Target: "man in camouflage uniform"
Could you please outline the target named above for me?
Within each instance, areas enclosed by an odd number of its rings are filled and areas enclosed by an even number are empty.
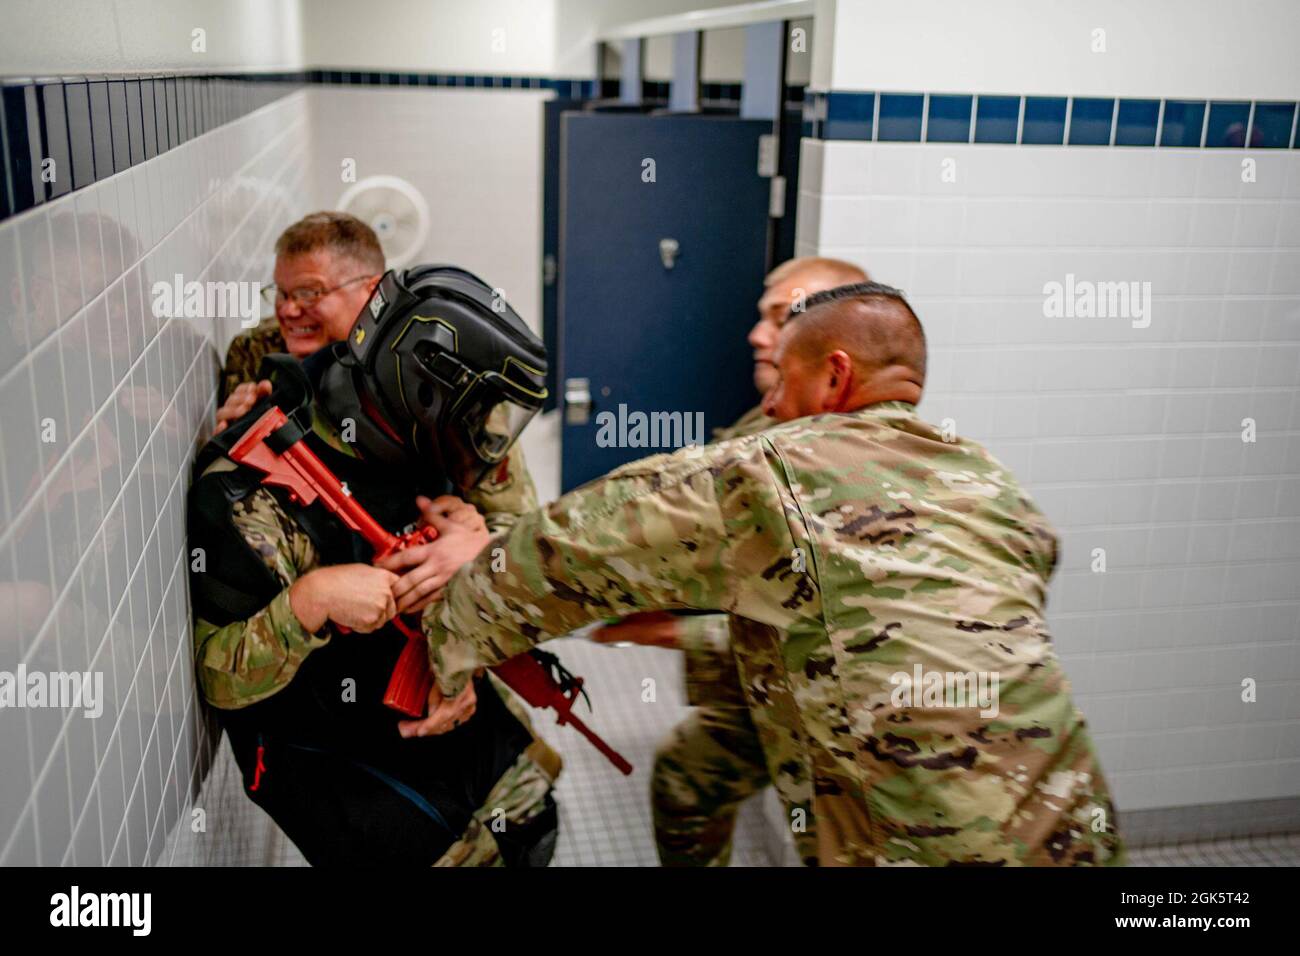
[[[432,499],[416,493],[424,479],[415,465],[395,470],[367,461],[340,433],[340,421],[317,400],[309,406],[310,441],[354,496],[387,528],[400,529],[410,518],[412,499],[422,521],[439,529],[437,540],[370,564],[326,559],[319,541],[276,493],[264,486],[219,493],[213,487],[237,469],[231,458],[211,454],[191,493],[189,528],[191,544],[220,543],[227,523],[244,544],[222,552],[231,562],[214,557],[191,578],[195,602],[195,650],[199,685],[206,701],[219,710],[252,796],[270,812],[313,863],[398,862],[456,866],[502,865],[512,840],[555,839],[552,788],[561,768],[560,756],[535,734],[525,708],[490,674],[470,685],[443,721],[398,720],[383,708],[355,703],[341,708],[331,689],[353,680],[354,701],[363,699],[362,687],[382,689],[393,663],[368,658],[363,646],[396,615],[418,612],[437,597],[449,576],[488,541],[488,530],[505,531],[519,517],[519,503],[536,501],[526,470],[498,481],[496,473],[465,492],[465,501],[448,494]],[[338,360],[336,348],[280,367],[290,395],[306,394]],[[444,791],[450,803],[467,812],[470,794],[487,793],[464,821],[444,810],[440,828],[412,808],[409,792]],[[270,588],[245,583],[250,570],[242,561],[243,545],[269,572]],[[442,841],[449,826],[459,835],[434,862],[423,857],[421,848]],[[324,728],[300,726],[292,712],[305,705]],[[533,843],[519,842],[515,861],[539,858]],[[228,517],[212,517],[211,501],[229,498]],[[228,443],[257,416],[249,414],[224,437]],[[402,748],[420,748],[414,772]],[[294,807],[312,806],[310,820],[299,820]],[[519,321],[481,309],[490,322]],[[331,531],[330,544],[349,543]]]
[[[448,696],[460,691],[469,672],[602,617],[656,609],[693,608],[728,612],[744,696],[801,856],[808,865],[1031,865],[1119,863],[1123,858],[1113,807],[1087,730],[1050,642],[1043,611],[1057,540],[1043,517],[1006,469],[979,445],[965,439],[950,440],[915,416],[926,366],[924,338],[915,316],[897,291],[869,282],[814,296],[782,332],[775,359],[780,378],[765,400],[765,411],[784,422],[759,434],[633,462],[521,519],[492,549],[505,549],[505,571],[495,573],[488,552],[458,572],[422,618],[440,688]],[[961,692],[980,679],[998,690],[991,707]]]
[[[258,382],[258,371],[265,356],[287,353],[300,361],[332,343],[345,339],[359,311],[365,305],[386,269],[382,248],[374,231],[360,219],[340,211],[313,212],[286,228],[276,241],[275,285],[266,291],[274,294],[275,314],[231,341],[222,373],[216,433],[248,412],[258,400],[270,393],[270,382]],[[473,501],[487,518],[488,530],[494,533],[508,526],[512,518],[538,507],[535,489],[521,450],[516,444],[505,461],[476,488]]]
[[[274,296],[274,315],[263,319],[259,325],[236,336],[230,344],[221,377],[220,401],[226,402],[240,385],[254,385],[263,357],[287,352],[300,360],[331,343],[345,338],[356,316],[386,269],[383,251],[373,230],[361,220],[342,212],[324,211],[310,214],[288,227],[276,241],[275,284],[263,292]]]
[[[230,712],[270,698],[288,684],[311,652],[327,645],[333,636],[327,624],[311,632],[296,618],[289,596],[294,584],[324,568],[310,539],[264,488],[236,506],[233,516],[238,531],[267,564],[285,588],[272,602],[249,618],[220,627],[199,617],[195,622],[195,648],[200,689],[209,705]],[[501,866],[502,856],[491,825],[525,827],[546,809],[547,800],[562,767],[561,757],[534,733],[528,711],[494,678],[490,678],[502,702],[534,738],[514,765],[498,778],[458,839],[434,862],[434,866]],[[383,603],[384,592],[390,591],[397,575],[380,568],[344,564],[327,569],[346,573],[319,580],[322,587],[355,588],[359,576],[374,586],[355,590],[356,602],[372,601],[376,615],[356,621],[358,630],[380,625],[396,608]],[[475,528],[474,518],[440,500],[423,502],[426,522],[438,526],[444,539],[450,539],[454,529],[446,522],[457,522],[469,529]],[[339,450],[347,448],[330,424],[318,420],[318,433]],[[473,715],[476,701],[472,696],[457,712],[452,721],[463,724]],[[336,799],[323,788],[309,795],[316,801]],[[497,513],[498,527],[508,527],[513,516]],[[391,800],[391,795],[379,791],[371,798]],[[339,806],[337,815],[344,818],[349,808]],[[272,760],[267,773],[279,769]],[[208,471],[229,465],[219,462]],[[388,812],[401,805],[395,799]],[[386,810],[372,809],[377,816]]]
[[[662,865],[728,865],[737,813],[744,800],[771,783],[759,740],[742,693],[731,649],[727,614],[677,615],[661,612],[631,616],[594,634],[599,642],[645,642],[684,650],[687,699],[695,708],[658,748],[651,776],[651,799],[658,855]],[[868,280],[861,268],[841,260],[807,257],[786,261],[766,276],[764,292],[757,304],[759,318],[747,337],[754,354],[753,384],[761,397],[775,384],[774,350],[779,332],[792,308],[801,309],[807,296],[839,286]],[[776,424],[758,404],[728,428],[715,431],[715,442],[754,434]]]

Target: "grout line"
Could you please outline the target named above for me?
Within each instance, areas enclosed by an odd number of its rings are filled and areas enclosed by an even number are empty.
[[[147,366],[144,370],[147,375],[148,370],[146,361],[150,348],[154,347],[172,322],[179,322],[187,320],[174,317],[168,317],[166,322],[151,336],[143,343],[140,354],[132,363],[115,385],[113,392],[106,401],[105,405],[115,400],[127,381],[144,362]],[[44,492],[45,487],[51,482],[53,474],[62,463],[84,434],[93,427],[96,418],[102,411],[105,406],[101,405],[94,410],[89,421],[72,437],[68,441],[67,446],[63,449],[47,471],[45,478],[33,491],[31,497],[33,501]],[[52,348],[59,348],[61,369],[62,367],[62,351],[57,341],[47,345],[51,338],[61,333],[62,328],[69,323],[64,323],[57,332],[53,332],[37,346],[31,349],[28,354],[41,347]],[[262,197],[259,201],[252,206],[236,228],[236,231],[241,230],[248,222],[254,212],[266,197]],[[80,312],[90,309],[100,297],[107,294],[107,289],[99,294],[89,303],[67,321],[72,322]],[[143,262],[142,258],[125,271],[119,278],[123,278]],[[219,250],[213,261],[221,255],[221,253],[233,238],[233,232],[232,237]],[[157,430],[156,424],[149,437],[143,444],[147,445]],[[66,386],[66,374],[63,383],[65,387],[64,402],[67,407]],[[17,365],[5,375],[6,380],[9,374],[17,373]],[[33,381],[33,406],[36,406],[34,386]],[[204,268],[210,267],[211,261]],[[200,355],[203,349],[199,349]]]
[[[162,535],[175,533],[170,509],[182,490],[193,452],[192,446],[205,427],[215,403],[215,395],[202,407],[203,414],[192,427],[184,446],[180,434],[169,439],[163,425],[169,418],[194,402],[190,391],[194,386],[200,362],[206,359],[215,329],[202,336],[185,369],[173,372],[177,334],[167,331],[176,318],[172,317],[144,342],[138,355],[116,383],[108,399],[95,409],[88,422],[69,443],[57,460],[56,470],[86,434],[95,435],[89,430],[99,425],[107,403],[118,401],[122,390],[143,364],[146,384],[152,387],[155,367],[164,367],[163,342],[165,336],[171,353],[157,387],[162,394],[167,380],[176,381],[166,404],[146,438],[137,436],[134,443],[139,449],[131,468],[124,476],[112,502],[106,505],[101,500],[102,512],[97,528],[90,536],[92,544],[80,554],[54,602],[50,613],[29,650],[31,654],[41,641],[55,639],[49,625],[63,605],[70,600],[72,585],[80,579],[97,543],[107,562],[109,558],[105,542],[105,529],[120,506],[125,519],[125,493],[132,482],[140,485],[141,466],[146,456],[155,463],[179,457],[182,467],[173,475],[161,503],[155,500],[156,512],[147,530],[142,528],[140,552],[123,585],[121,594],[113,596],[116,602],[107,614],[108,620],[105,631],[89,660],[91,664],[102,659],[106,646],[128,605],[138,575],[150,573],[147,562],[158,560],[157,550],[162,544]],[[148,651],[134,662],[134,669],[127,688],[118,690],[116,702],[119,706],[114,727],[108,732],[105,748],[97,748],[97,734],[92,737],[96,742],[96,765],[87,798],[72,826],[69,844],[64,857],[74,852],[75,841],[80,828],[85,824],[90,802],[99,796],[98,788],[102,788],[104,769],[116,735],[120,747],[121,736],[132,696],[138,701],[146,663],[153,661],[153,651]],[[168,674],[161,689],[154,684],[158,668],[157,662],[150,665],[149,679],[156,710],[148,731],[141,739],[142,760],[152,746],[162,746],[159,734],[165,720],[170,726],[175,702],[171,698],[172,677],[182,658],[184,642],[178,642],[168,664]],[[149,609],[145,629],[150,633],[144,639],[148,649],[157,641],[167,642],[163,632],[174,622],[166,618],[176,599],[180,570],[184,561],[185,552],[182,546],[159,584],[163,592],[155,607]],[[169,784],[177,786],[172,776],[175,772],[180,743],[187,732],[183,717],[182,727],[173,729],[176,733],[166,778],[159,780],[159,805],[147,837],[150,857],[157,831],[169,798],[162,790]],[[36,795],[50,773],[59,747],[63,748],[66,755],[69,716],[55,735],[53,746],[39,774],[32,772],[33,785],[25,812],[36,813]],[[144,783],[145,764],[142,764],[136,778],[136,785],[124,803],[124,816],[108,860],[129,827],[125,815],[133,798],[145,799],[139,788]],[[243,231],[251,217],[265,210],[273,195],[268,188],[250,207],[237,228]],[[23,514],[30,517],[43,497],[51,477],[47,474],[46,478],[33,492]],[[86,312],[145,260],[143,256],[81,310]],[[184,227],[201,211],[202,201],[171,232]],[[29,761],[36,760],[28,725]],[[66,767],[68,795],[71,796],[71,763]],[[6,853],[19,832],[16,827],[5,847]],[[101,854],[105,852],[105,838],[101,816]],[[56,641],[55,650],[60,660],[62,655],[60,643]],[[204,275],[212,266],[214,256],[203,269]],[[274,226],[269,221],[259,238]],[[34,831],[40,859],[39,833]],[[215,200],[215,189],[204,202]],[[232,233],[223,248],[235,239]],[[57,340],[46,347],[59,347]],[[179,454],[181,446],[186,449],[183,455]],[[66,387],[63,401],[67,405]],[[98,459],[98,442],[96,438],[96,454]],[[116,687],[116,671],[112,676]],[[150,475],[155,482],[158,475]]]

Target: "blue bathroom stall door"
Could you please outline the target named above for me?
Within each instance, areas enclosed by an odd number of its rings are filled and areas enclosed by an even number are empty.
[[[661,446],[680,437],[709,439],[712,428],[728,425],[759,400],[752,386],[752,354],[745,335],[754,323],[765,270],[770,180],[759,175],[759,139],[773,124],[728,116],[567,113],[561,118],[560,223],[558,280],[562,485],[566,491],[626,462],[670,449],[663,447],[628,447],[627,441],[659,439]],[[648,428],[637,434],[637,413],[645,415]]]

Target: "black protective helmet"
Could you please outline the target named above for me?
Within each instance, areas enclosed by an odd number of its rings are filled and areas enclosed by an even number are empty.
[[[546,398],[545,378],[547,360],[544,346],[503,299],[473,274],[453,266],[425,265],[385,274],[356,320],[346,342],[334,347],[339,359],[324,372],[320,385],[321,400],[337,423],[349,418],[356,422],[356,441],[364,455],[396,467],[424,467],[437,469],[464,492],[478,484],[488,470],[498,465]]]

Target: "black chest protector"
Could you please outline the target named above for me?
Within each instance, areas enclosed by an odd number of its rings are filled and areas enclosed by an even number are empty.
[[[267,699],[237,710],[216,710],[248,783],[267,747],[303,748],[365,765],[410,787],[441,808],[453,829],[463,825],[499,777],[531,741],[531,736],[506,708],[489,683],[479,679],[475,718],[448,734],[411,740],[400,739],[396,724],[403,717],[382,704],[382,697],[406,638],[390,626],[371,634],[334,633],[327,645],[311,652],[289,683]],[[268,356],[259,374],[273,381],[273,394],[206,444],[197,457],[188,504],[188,547],[204,549],[204,570],[191,572],[191,597],[196,616],[219,626],[247,619],[269,604],[284,586],[234,526],[231,507],[264,486],[313,544],[323,565],[372,562],[369,544],[318,503],[305,507],[290,500],[287,490],[261,485],[259,472],[243,466],[207,472],[234,444],[271,405],[276,405],[303,430],[304,440],[376,520],[395,533],[418,519],[415,496],[446,494],[451,484],[418,480],[413,473],[367,464],[335,449],[311,431],[312,381],[329,359],[318,353],[301,366],[288,356]]]

